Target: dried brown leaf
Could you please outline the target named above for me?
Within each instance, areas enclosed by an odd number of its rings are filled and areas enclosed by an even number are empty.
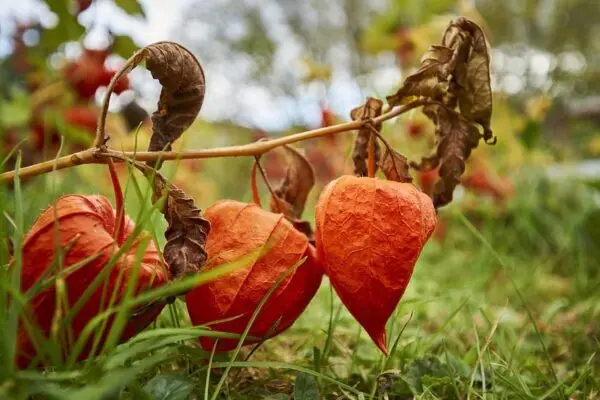
[[[442,103],[451,110],[458,104],[461,114],[467,119],[483,126],[485,142],[495,141],[490,125],[492,112],[492,98],[490,68],[490,48],[482,29],[475,23],[463,17],[451,22],[443,35],[441,46],[437,45],[431,47],[422,58],[419,70],[407,77],[404,83],[394,95],[387,97],[388,103],[392,106],[404,104],[416,97],[425,97]]]
[[[451,22],[443,37],[443,45],[454,49],[456,54],[454,73],[457,89],[458,102],[461,112],[464,117],[481,125],[484,130],[484,138],[486,142],[493,139],[493,134],[490,126],[492,111],[491,70],[490,47],[482,30],[476,23],[462,17]]]
[[[447,47],[434,45],[424,54],[421,60],[420,67],[417,71],[406,78],[403,84],[394,95],[386,97],[387,101],[390,106],[395,106],[404,104],[414,97],[427,97],[436,100],[443,101],[449,89],[449,79],[451,71],[446,67],[453,55],[453,51]]]
[[[436,124],[436,151],[435,155],[424,159],[420,166],[425,170],[430,170],[440,165],[439,173],[440,179],[436,182],[433,194],[433,201],[436,208],[446,205],[452,201],[454,188],[460,183],[461,176],[464,172],[466,162],[472,150],[478,145],[481,135],[474,125],[454,111],[439,105],[424,106],[423,112]]]
[[[388,180],[392,180],[394,181],[408,183],[412,182],[412,177],[409,172],[409,165],[406,157],[393,149],[386,149],[384,156],[380,164],[382,171]]]
[[[160,41],[147,46],[138,51],[126,64],[119,74],[125,74],[129,72],[142,62],[146,60],[146,66],[154,78],[158,80],[162,86],[157,109],[152,115],[153,131],[148,151],[170,151],[172,144],[193,122],[197,116],[202,106],[205,93],[205,79],[202,67],[196,57],[187,49],[178,43],[167,41]],[[161,162],[148,162],[149,166],[160,167]]]
[[[305,206],[308,195],[315,183],[314,170],[304,155],[294,148],[285,144],[284,149],[287,161],[286,175],[280,184],[274,188],[270,203],[270,207],[272,212],[284,214],[289,221],[293,224],[296,229],[303,233],[312,241],[314,237],[313,231],[310,223],[301,219]]]
[[[147,69],[151,72],[153,78],[158,79],[162,86],[157,109],[152,115],[153,131],[148,151],[154,151],[171,150],[172,143],[191,125],[197,116],[202,106],[205,93],[205,79],[202,67],[196,57],[186,48],[175,42],[164,41],[148,45],[135,55],[126,72],[145,60]],[[161,162],[149,162],[148,164],[156,168],[160,167]]]
[[[304,210],[308,195],[315,183],[314,170],[304,155],[294,148],[286,144],[283,148],[285,152],[287,161],[286,175],[280,184],[273,190],[278,199],[272,197],[271,202],[271,209],[275,212],[280,212],[291,218],[300,218]],[[288,205],[283,205],[279,200],[283,200]]]
[[[368,171],[367,163],[368,157],[368,153],[369,139],[372,133],[371,127],[365,126],[359,130],[355,142],[353,153],[353,159],[355,167],[354,172],[356,176],[368,176]],[[354,108],[351,112],[351,118],[354,120],[362,120],[375,118],[381,115],[383,106],[383,101],[370,97],[368,97],[364,105]],[[376,139],[375,144],[375,149],[374,156],[377,164],[380,159],[380,146]],[[381,124],[377,124],[373,127],[378,133],[381,129]]]
[[[175,185],[166,182],[162,176],[158,175],[154,178],[154,201],[166,194],[166,202],[162,211],[168,223],[168,227],[164,235],[167,241],[163,251],[165,260],[169,265],[172,275],[176,278],[192,275],[199,272],[206,262],[207,256],[205,249],[206,240],[210,229],[210,223],[202,217],[200,210],[189,196]]]

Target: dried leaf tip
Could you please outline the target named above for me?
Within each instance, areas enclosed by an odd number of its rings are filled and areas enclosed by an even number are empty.
[[[453,190],[460,182],[460,178],[465,168],[466,161],[482,137],[489,144],[495,144],[496,140],[491,129],[492,101],[490,66],[490,46],[481,28],[473,22],[462,17],[451,21],[443,35],[441,44],[432,46],[421,59],[420,69],[406,79],[404,83],[394,95],[387,97],[388,103],[392,106],[403,104],[419,97],[426,98],[437,104],[424,107],[423,111],[436,125],[436,148],[432,155],[423,159],[420,164],[411,164],[415,168],[425,171],[429,171],[439,166],[440,179],[436,182],[433,194],[434,203],[436,207],[444,206],[452,200]],[[481,135],[475,124],[480,125],[484,131]]]
[[[270,204],[272,212],[279,213],[283,213],[296,229],[305,234],[308,238],[312,240],[313,236],[312,228],[308,222],[301,219],[306,203],[309,194],[315,183],[314,170],[306,158],[299,150],[287,145],[283,147],[285,152],[287,161],[286,174],[284,178],[274,189]]]
[[[160,197],[166,196],[166,201],[162,211],[168,224],[165,236],[167,242],[164,248],[164,257],[170,268],[172,275],[176,278],[192,275],[199,272],[206,262],[207,258],[205,247],[211,224],[201,216],[201,211],[187,194],[173,184],[167,183],[163,177],[157,174],[154,180],[154,199],[155,203]]]
[[[354,170],[355,176],[368,176],[368,164],[367,166],[369,141],[372,134],[372,129],[368,126],[363,126],[359,131],[356,138],[352,157],[355,166]],[[354,120],[367,120],[375,118],[382,114],[383,102],[379,99],[368,97],[364,105],[354,108],[351,112],[351,118]],[[379,162],[380,158],[380,146],[376,139],[374,145],[374,155],[376,166]],[[376,124],[373,128],[379,133],[381,129],[381,124]]]
[[[384,154],[384,156],[380,164],[382,171],[388,180],[391,180],[399,182],[408,183],[412,182],[412,177],[409,172],[409,166],[407,158],[405,156],[393,149],[387,148]]]

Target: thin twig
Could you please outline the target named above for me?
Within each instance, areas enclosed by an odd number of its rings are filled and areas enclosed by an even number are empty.
[[[253,199],[253,201],[257,206],[262,207],[258,191],[258,189],[256,177],[257,168],[259,163],[260,157],[261,156],[255,156],[255,161],[253,164],[251,171],[251,188]]]
[[[423,98],[397,108],[376,118],[349,122],[318,129],[310,130],[270,140],[256,142],[243,145],[184,151],[130,152],[117,152],[113,150],[103,150],[96,148],[92,148],[52,160],[43,162],[20,169],[18,175],[23,179],[40,175],[49,172],[54,169],[58,170],[70,168],[84,164],[105,164],[107,160],[106,155],[117,155],[128,158],[134,158],[141,162],[147,161],[164,160],[199,159],[229,157],[254,156],[263,154],[273,149],[284,145],[303,141],[327,135],[356,130],[369,123],[378,124],[395,117],[412,109],[428,104],[430,101]],[[12,181],[16,174],[14,170],[0,174],[0,183]]]
[[[105,145],[105,127],[106,119],[110,102],[110,98],[119,79],[128,73],[140,63],[144,56],[145,52],[145,47],[133,54],[112,78],[108,86],[103,98],[101,111],[98,117],[96,132],[96,135],[93,143],[93,147],[99,147]]]
[[[282,207],[281,200],[277,194],[275,192],[269,182],[266,172],[261,165],[258,156],[255,160],[255,165],[260,173],[267,188],[272,197],[275,201],[281,213],[286,208]]]

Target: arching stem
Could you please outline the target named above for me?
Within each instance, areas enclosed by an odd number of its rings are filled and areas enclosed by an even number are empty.
[[[119,245],[123,243],[124,239],[125,223],[124,198],[123,193],[121,188],[115,166],[115,164],[110,156],[107,159],[107,163],[112,183],[115,196],[117,219],[115,226],[115,239]]]
[[[256,177],[257,173],[257,169],[259,164],[260,156],[256,156],[252,167],[251,174],[251,189],[253,198],[253,202],[257,205],[262,208],[260,197],[258,191],[257,181]]]
[[[281,204],[281,200],[277,194],[275,192],[270,184],[267,176],[265,171],[261,165],[258,158],[256,158],[255,161],[255,165],[256,167],[260,172],[264,182],[269,192],[274,200],[277,204],[277,208],[279,209],[279,212],[284,212],[282,211],[286,209],[285,208],[283,204]]]

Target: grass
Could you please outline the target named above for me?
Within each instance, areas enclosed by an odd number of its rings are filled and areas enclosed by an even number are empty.
[[[12,362],[17,324],[14,315],[20,303],[8,299],[18,286],[18,276],[0,268],[0,307],[8,311],[1,332],[0,399],[187,399],[291,399],[325,398],[372,399],[592,399],[600,397],[600,248],[600,211],[597,188],[581,182],[550,182],[539,175],[522,174],[515,199],[503,206],[479,199],[473,206],[452,205],[440,213],[449,226],[445,240],[432,239],[423,251],[408,290],[388,324],[390,356],[385,358],[349,314],[325,279],[312,303],[291,329],[261,345],[256,351],[243,347],[228,355],[204,351],[196,344],[199,336],[232,337],[201,327],[191,327],[182,300],[166,307],[152,327],[125,343],[117,346],[118,331],[111,334],[107,343],[98,343],[100,356],[77,364],[73,358],[48,370],[16,370]],[[98,187],[82,184],[75,170],[0,189],[0,237],[0,266],[8,263],[5,240],[9,236],[17,247],[40,211],[64,192],[96,193]],[[148,189],[143,179],[127,185],[126,211],[162,246],[164,225],[148,200]],[[131,308],[214,277],[215,273],[204,274],[137,297],[128,291],[125,301],[97,317],[95,323],[102,326],[113,312],[117,314],[116,330],[121,329]],[[49,354],[61,354],[52,341],[42,342]],[[237,266],[230,265],[220,272],[225,274]]]

